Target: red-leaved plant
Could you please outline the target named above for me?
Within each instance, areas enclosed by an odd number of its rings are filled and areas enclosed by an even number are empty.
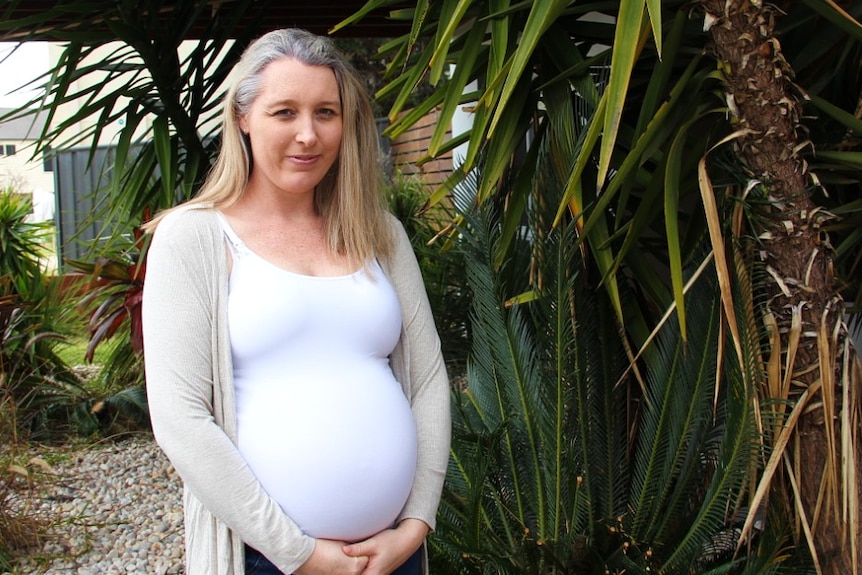
[[[66,259],[66,263],[90,277],[85,289],[86,293],[79,303],[79,307],[84,310],[91,310],[88,322],[89,339],[84,359],[89,363],[93,362],[95,351],[103,343],[114,336],[121,327],[128,324],[130,347],[139,356],[143,350],[141,318],[141,308],[143,287],[146,270],[145,255],[148,239],[139,226],[133,230],[134,240],[133,249],[114,257],[100,256],[93,262]],[[144,215],[144,222],[150,218],[148,210]]]

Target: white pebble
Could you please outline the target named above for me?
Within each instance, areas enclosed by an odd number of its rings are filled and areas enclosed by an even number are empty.
[[[23,558],[17,563],[18,572],[51,575],[183,575],[182,487],[179,478],[151,437],[143,436],[89,448],[52,465],[57,475],[56,486],[49,486],[43,499],[21,502],[48,516],[57,518],[49,540],[30,557]],[[44,556],[55,558],[45,565]]]

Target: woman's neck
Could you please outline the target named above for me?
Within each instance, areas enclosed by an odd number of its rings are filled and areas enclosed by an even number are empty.
[[[300,193],[293,193],[280,190],[268,189],[257,186],[249,186],[235,204],[224,210],[226,214],[244,215],[268,221],[276,220],[289,221],[303,221],[320,219],[315,201],[314,192]]]

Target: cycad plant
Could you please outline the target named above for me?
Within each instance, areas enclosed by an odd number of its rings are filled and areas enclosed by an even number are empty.
[[[465,391],[454,391],[454,423],[452,456],[436,532],[432,538],[434,571],[442,573],[583,574],[626,573],[786,573],[804,561],[786,562],[782,551],[790,534],[784,521],[763,521],[743,542],[739,538],[752,471],[761,460],[753,386],[760,377],[757,367],[759,341],[755,334],[744,339],[745,353],[755,360],[743,366],[723,352],[730,342],[722,329],[720,296],[713,268],[708,263],[687,277],[690,326],[687,341],[682,339],[675,311],[670,312],[639,359],[630,364],[607,292],[597,288],[595,269],[577,246],[574,224],[548,232],[536,220],[515,239],[512,257],[500,267],[493,264],[501,233],[500,221],[486,205],[461,231],[473,301],[473,339]],[[524,275],[525,259],[533,262],[531,278]]]

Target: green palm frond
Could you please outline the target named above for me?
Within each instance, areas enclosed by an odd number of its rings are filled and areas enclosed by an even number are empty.
[[[738,106],[724,81],[729,66],[713,50],[712,18],[686,1],[578,3],[429,0],[414,14],[411,35],[392,41],[392,90],[405,96],[422,77],[438,77],[444,56],[455,66],[458,82],[442,83],[424,105],[445,105],[446,115],[463,106],[473,111],[465,162],[429,201],[443,202],[464,175],[482,171],[471,198],[483,213],[469,223],[465,236],[487,235],[471,248],[477,289],[473,320],[477,338],[469,375],[472,395],[460,398],[460,415],[470,422],[472,449],[488,450],[469,491],[459,490],[450,510],[472,509],[477,524],[494,536],[472,540],[468,555],[490,557],[486,570],[503,572],[527,563],[526,572],[627,570],[675,573],[775,573],[804,564],[806,549],[788,549],[786,525],[774,525],[772,507],[782,503],[764,496],[764,509],[746,509],[787,401],[765,391],[762,371],[781,372],[782,354],[765,345],[762,288],[741,288],[758,257],[770,257],[768,233],[743,214],[711,210],[727,196],[742,202],[775,201],[752,167],[726,160],[736,152],[716,145],[738,131],[732,111]],[[805,107],[797,132],[811,136],[792,150],[816,169],[811,188],[824,223],[834,245],[838,289],[847,301],[862,302],[858,278],[860,232],[858,106],[861,3],[789,2],[781,15],[764,4],[763,14],[782,28],[775,50],[777,67],[797,72],[794,87]],[[737,267],[720,271],[726,297],[721,307],[712,277],[716,274],[703,247],[709,229],[718,247],[735,254]],[[739,233],[761,238],[760,252],[734,253]],[[740,521],[763,514],[759,529],[740,534]],[[726,544],[743,536],[749,554],[735,556]],[[623,348],[638,361],[614,363],[614,354]],[[554,456],[561,426],[570,443]],[[405,114],[393,129],[404,130],[415,118]],[[562,533],[559,539],[534,543],[539,534]],[[709,193],[701,196],[700,175],[711,179]],[[558,522],[560,509],[571,509],[564,530]],[[537,404],[543,412],[522,418],[521,411]],[[734,231],[726,242],[717,236],[732,222]],[[572,283],[559,269],[579,270]],[[447,556],[459,566],[457,543]],[[485,483],[481,502],[469,498]],[[538,468],[535,454],[551,454]],[[595,294],[604,290],[612,311]],[[593,344],[607,334],[603,350]],[[461,473],[471,472],[464,455]],[[571,412],[555,411],[562,401]]]
[[[209,168],[217,136],[219,107],[226,77],[245,45],[260,30],[255,24],[266,7],[243,1],[221,9],[194,3],[177,3],[170,18],[164,18],[160,2],[122,2],[106,5],[99,15],[111,32],[105,35],[80,31],[71,34],[32,22],[30,26],[65,44],[55,67],[43,76],[45,92],[3,119],[12,119],[45,109],[48,117],[34,153],[85,146],[93,169],[101,147],[107,145],[109,127],[121,125],[104,169],[96,195],[94,212],[86,216],[103,227],[101,236],[117,238],[127,231],[128,222],[138,222],[142,211],[157,212],[193,195]],[[87,0],[72,0],[34,18],[80,20],[80,14],[93,12]],[[185,43],[187,29],[198,22],[201,32],[195,43]],[[14,21],[0,26],[15,26]]]

